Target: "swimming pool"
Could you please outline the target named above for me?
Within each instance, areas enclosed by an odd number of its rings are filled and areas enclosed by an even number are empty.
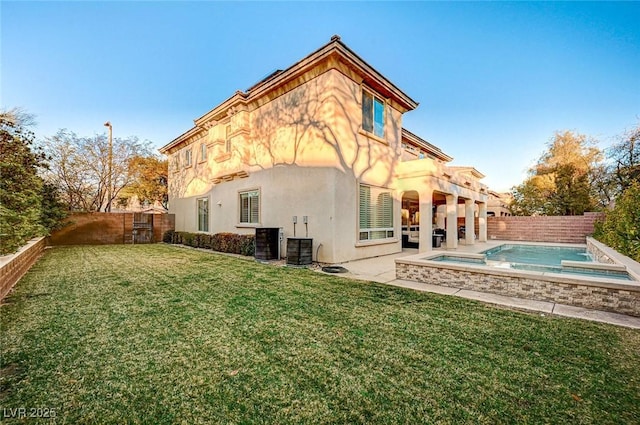
[[[522,298],[632,315],[640,317],[640,269],[626,257],[621,256],[597,241],[587,237],[586,245],[506,241],[492,241],[456,251],[446,250],[435,250],[430,253],[419,253],[396,259],[396,279],[421,282],[427,284],[495,294],[509,297]],[[507,261],[515,259],[506,255],[519,250],[529,251],[531,246],[540,247],[532,251],[544,260],[537,262],[546,264],[530,264],[532,258],[529,254],[514,258],[521,262]],[[496,260],[487,260],[487,253],[504,256]],[[594,253],[593,258],[604,259],[604,261],[591,261],[586,252]],[[520,249],[510,249],[515,245]]]
[[[561,266],[563,260],[570,261],[593,262],[591,256],[587,252],[585,248],[533,245],[509,244],[504,244],[482,252],[480,254],[485,254],[486,260],[490,261],[514,263],[519,264],[530,264],[546,266]]]
[[[433,257],[425,258],[430,261],[459,264],[465,264],[487,266],[504,269],[509,269],[578,276],[596,277],[623,280],[633,280],[626,271],[618,266],[612,266],[594,262],[590,254],[583,247],[573,247],[519,244],[503,244],[477,254],[444,254]]]

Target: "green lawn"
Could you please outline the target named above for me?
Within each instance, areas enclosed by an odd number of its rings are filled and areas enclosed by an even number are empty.
[[[640,416],[640,332],[608,325],[501,309],[472,301],[328,276],[308,270],[270,266],[226,256],[164,245],[52,248],[19,283],[17,289],[1,307],[0,413],[6,417],[14,408],[54,408],[57,423],[368,423],[573,423],[613,424],[638,423]]]

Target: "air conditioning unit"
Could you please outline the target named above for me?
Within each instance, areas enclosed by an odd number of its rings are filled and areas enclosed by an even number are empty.
[[[280,228],[256,228],[255,239],[255,258],[258,260],[279,260],[280,236]]]
[[[302,266],[310,265],[312,262],[312,238],[287,238],[287,265]]]

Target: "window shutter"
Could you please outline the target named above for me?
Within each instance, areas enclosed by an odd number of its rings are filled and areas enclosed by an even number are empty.
[[[253,192],[249,195],[251,195],[250,210],[250,222],[253,223],[259,223],[259,196],[258,192]]]
[[[248,193],[243,193],[241,194],[240,195],[241,205],[240,222],[243,223],[248,223],[249,221],[249,200]]]
[[[359,209],[360,229],[371,228],[371,189],[370,186],[360,185],[359,204]]]
[[[359,185],[359,240],[382,239],[393,237],[393,199],[389,190],[365,185]]]
[[[377,205],[377,214],[379,218],[379,222],[375,227],[393,227],[393,221],[392,216],[393,212],[393,208],[391,196],[389,192],[384,192],[379,195]]]

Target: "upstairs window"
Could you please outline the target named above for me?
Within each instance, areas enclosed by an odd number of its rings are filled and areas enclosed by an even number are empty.
[[[205,161],[207,158],[207,146],[204,142],[200,147],[200,161]]]
[[[188,167],[192,165],[192,154],[191,149],[187,149],[185,152],[185,167]]]
[[[361,184],[359,187],[359,241],[394,238],[393,207],[393,199],[390,189],[379,188]]]
[[[260,202],[258,190],[251,190],[253,191],[240,192],[239,196],[240,198],[240,223],[247,224],[255,224],[259,223],[259,206]]]
[[[384,113],[385,105],[383,100],[373,95],[369,92],[365,90],[362,90],[362,124],[363,130],[372,133],[376,136],[383,138],[384,136]]]
[[[177,172],[179,171],[180,167],[180,156],[179,154],[175,154],[172,158],[172,171]]]
[[[230,139],[231,131],[231,126],[229,125],[228,124],[225,128],[225,153],[227,153],[231,152],[231,137]]]

